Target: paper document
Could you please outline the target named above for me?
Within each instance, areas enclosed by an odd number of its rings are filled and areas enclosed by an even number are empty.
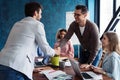
[[[59,70],[55,70],[51,69],[52,70],[42,70],[44,71],[40,72],[41,75],[41,73],[45,75],[48,79],[49,80],[72,80],[72,75],[69,75],[67,74],[63,71]]]
[[[38,62],[42,62],[43,58],[38,58],[37,60]]]
[[[65,66],[71,66],[71,64],[69,60],[65,62]]]

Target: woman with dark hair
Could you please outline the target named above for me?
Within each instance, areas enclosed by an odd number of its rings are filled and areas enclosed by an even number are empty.
[[[74,49],[72,44],[71,41],[69,41],[65,44],[67,45],[64,45],[61,49],[60,57],[61,55],[61,57],[65,57],[74,58]],[[59,44],[62,39],[63,39],[67,32],[67,30],[65,29],[61,29],[57,32],[56,36],[56,40],[57,40],[54,46],[55,49]]]

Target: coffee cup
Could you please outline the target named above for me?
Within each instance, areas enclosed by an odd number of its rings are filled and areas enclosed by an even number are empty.
[[[65,61],[60,61],[59,63],[59,67],[63,69],[65,68]]]
[[[54,66],[59,66],[59,64],[60,56],[58,55],[53,56],[55,57],[51,57],[51,64]]]

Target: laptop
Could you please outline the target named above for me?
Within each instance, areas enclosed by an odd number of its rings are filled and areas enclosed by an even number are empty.
[[[69,59],[69,60],[74,71],[76,75],[83,79],[84,80],[101,80],[102,79],[102,75],[98,75],[91,71],[86,72],[82,72],[80,69],[79,64],[79,62],[73,59]]]
[[[41,67],[49,65],[50,60],[50,56],[46,55],[44,55],[44,56],[35,60],[35,62],[34,66],[37,67]]]

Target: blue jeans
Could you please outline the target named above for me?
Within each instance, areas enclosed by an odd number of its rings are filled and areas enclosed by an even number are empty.
[[[28,77],[21,73],[11,68],[6,66],[0,65],[0,80],[32,80],[28,78]]]

